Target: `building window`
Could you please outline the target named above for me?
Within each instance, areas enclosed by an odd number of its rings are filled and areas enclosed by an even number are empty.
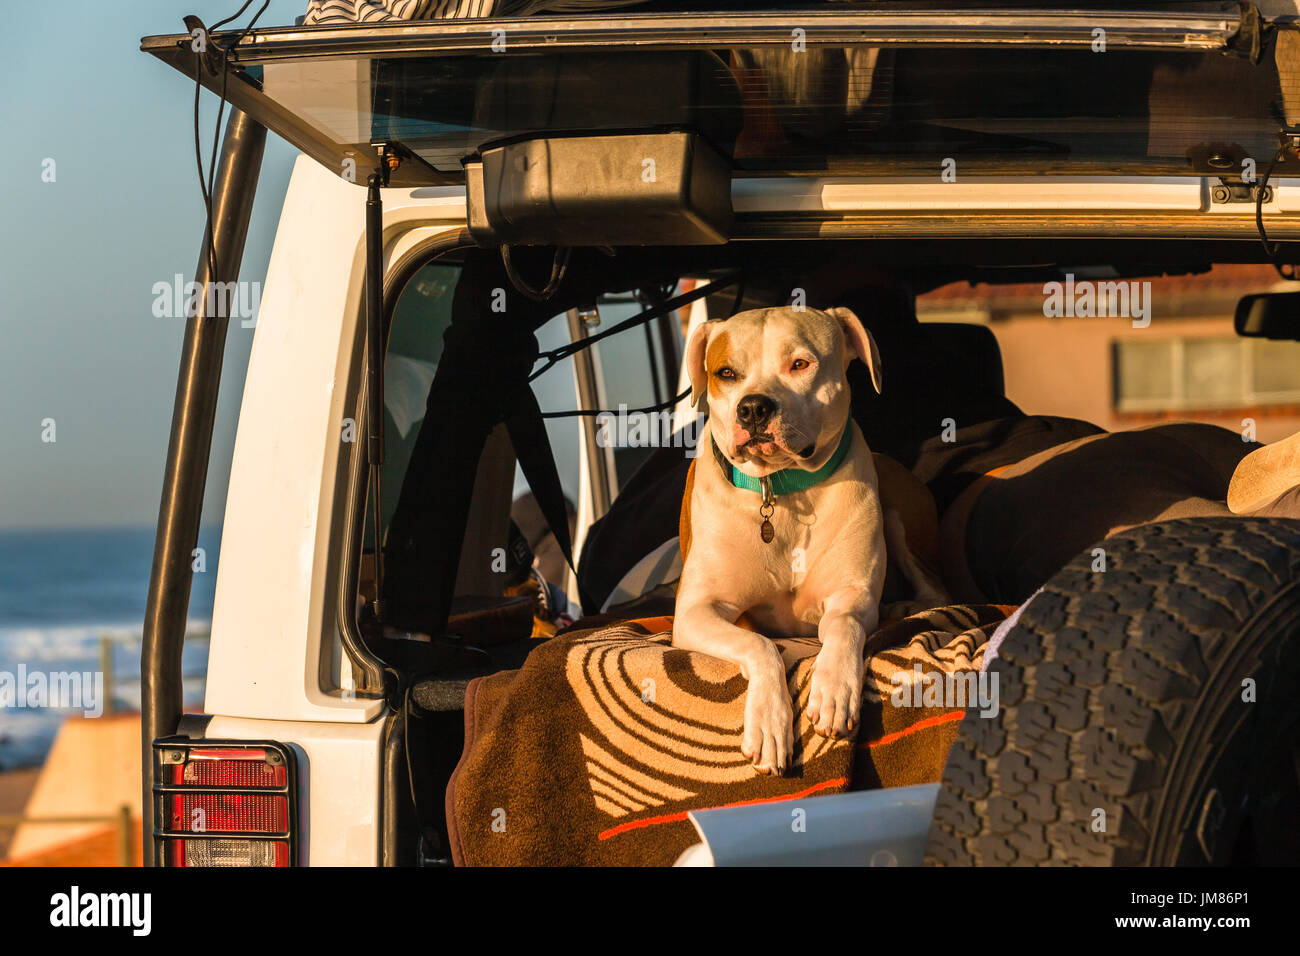
[[[1229,337],[1189,337],[1151,340],[1131,338],[1114,341],[1112,352],[1115,409],[1119,412],[1150,412],[1225,409],[1300,404],[1300,343]]]

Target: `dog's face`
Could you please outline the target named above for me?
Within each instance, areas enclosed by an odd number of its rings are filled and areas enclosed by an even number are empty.
[[[850,309],[840,307],[827,310],[777,308],[750,310],[726,320],[706,322],[692,334],[685,356],[694,401],[697,405],[707,391],[712,437],[725,457],[744,473],[757,478],[791,466],[814,471],[830,459],[849,415],[850,394],[845,371],[855,357],[865,362],[877,392],[881,386],[880,359],[873,339]]]

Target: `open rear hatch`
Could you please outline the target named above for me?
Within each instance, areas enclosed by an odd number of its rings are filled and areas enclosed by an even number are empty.
[[[1160,4],[1155,10],[939,9],[916,3],[751,12],[593,15],[280,28],[215,34],[205,53],[195,52],[190,34],[145,38],[141,47],[228,100],[339,175],[363,183],[382,143],[392,158],[387,184],[410,187],[470,183],[477,238],[593,245],[719,242],[734,234],[725,182],[780,177],[795,194],[790,177],[986,181],[1044,177],[1104,177],[1119,185],[1144,176],[1186,181],[1176,203],[1201,207],[1197,176],[1248,187],[1230,198],[1248,203],[1250,176],[1271,166],[1274,177],[1295,175],[1300,163],[1285,130],[1300,120],[1300,37],[1293,25],[1268,22],[1252,3]],[[646,170],[644,143],[617,137],[649,135],[677,158],[675,168]],[[571,224],[551,234],[530,232],[529,217]],[[560,139],[602,136],[601,149]],[[1113,213],[1124,206],[1103,195],[1100,206]],[[505,167],[530,176],[503,179]]]
[[[689,129],[705,137],[739,175],[935,172],[943,160],[958,157],[964,172],[1171,175],[1218,173],[1248,157],[1264,164],[1276,152],[1278,128],[1296,111],[1300,74],[1274,65],[1275,33],[1251,4],[1228,3],[1190,12],[1163,4],[1157,12],[1014,10],[957,13],[885,7],[754,13],[591,16],[257,29],[232,44],[227,78],[219,52],[194,53],[189,34],[145,38],[142,48],[219,93],[241,109],[342,176],[349,158],[368,165],[373,141],[400,143],[410,159],[392,173],[393,186],[463,182],[465,161],[493,143],[530,136]],[[217,33],[214,46],[232,42],[239,35]],[[1283,59],[1296,48],[1284,41]]]

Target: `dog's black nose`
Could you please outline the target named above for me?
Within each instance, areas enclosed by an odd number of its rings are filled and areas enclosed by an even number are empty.
[[[776,410],[776,403],[769,397],[759,394],[744,395],[738,403],[736,411],[738,424],[752,433],[768,422]]]

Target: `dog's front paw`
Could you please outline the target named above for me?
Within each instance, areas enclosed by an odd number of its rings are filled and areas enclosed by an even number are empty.
[[[793,724],[793,707],[788,689],[783,681],[771,680],[751,681],[746,697],[742,748],[742,753],[751,760],[757,772],[782,775],[789,765],[793,750],[794,741]]]
[[[805,713],[813,724],[815,732],[823,736],[843,737],[848,735],[857,723],[861,701],[863,674],[863,661],[852,647],[840,651],[824,646],[815,660],[811,677],[808,702]]]

